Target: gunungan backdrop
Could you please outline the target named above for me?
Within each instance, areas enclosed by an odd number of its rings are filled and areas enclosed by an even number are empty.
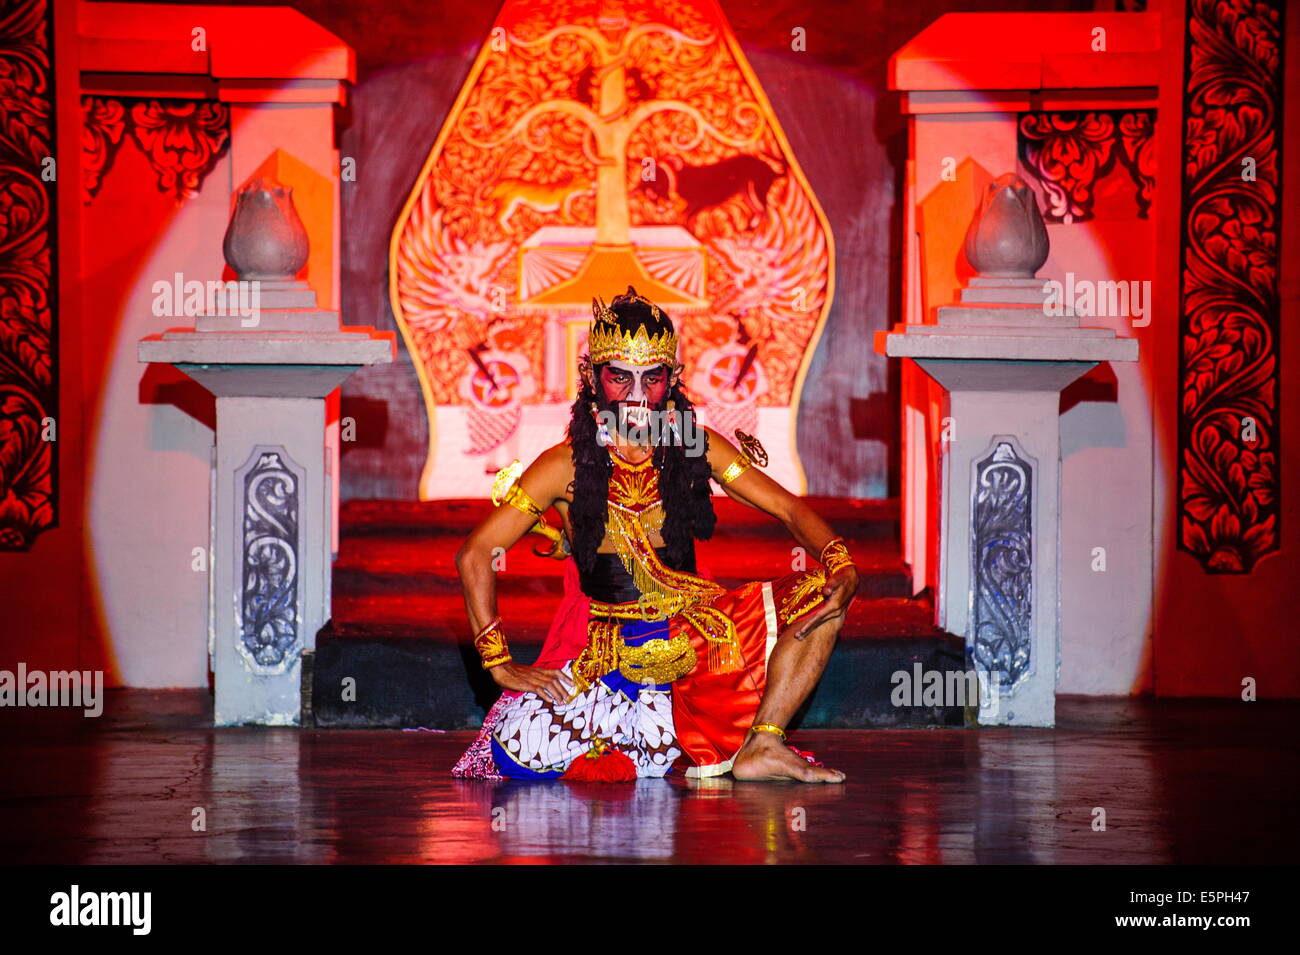
[[[516,458],[526,462],[563,437],[595,294],[607,301],[630,285],[665,309],[677,323],[688,389],[705,423],[730,436],[736,428],[756,435],[772,453],[768,473],[796,492],[806,488],[793,434],[803,377],[832,300],[834,254],[829,225],[719,7],[713,2],[621,3],[612,15],[598,2],[531,3],[514,0],[503,5],[431,150],[392,234],[389,269],[392,307],[419,376],[430,424],[428,451],[420,482],[421,499],[487,496],[495,472]]]

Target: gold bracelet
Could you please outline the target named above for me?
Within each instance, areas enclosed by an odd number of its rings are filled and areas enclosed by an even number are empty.
[[[751,732],[768,732],[779,736],[783,741],[786,740],[786,733],[781,727],[768,723],[756,723],[751,728]]]
[[[843,538],[837,537],[827,543],[822,550],[820,557],[820,561],[826,568],[829,574],[833,575],[844,569],[855,566],[853,560],[847,549]]]
[[[501,618],[497,617],[490,623],[476,634],[473,640],[474,645],[482,660],[482,666],[486,670],[512,661],[501,625]]]

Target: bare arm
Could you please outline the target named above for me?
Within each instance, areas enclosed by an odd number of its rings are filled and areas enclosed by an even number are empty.
[[[752,467],[728,484],[722,484],[724,492],[731,498],[764,511],[782,522],[797,542],[809,553],[819,556],[827,543],[837,536],[831,527],[814,512],[803,499],[794,495],[756,467]],[[823,622],[845,613],[857,589],[859,577],[855,568],[847,567],[829,577],[823,593],[827,598],[818,612],[805,620],[796,635],[800,640]],[[723,473],[739,454],[738,448],[724,437],[711,429],[707,429],[709,441],[708,457],[713,476],[720,481]]]
[[[522,538],[534,524],[535,518],[512,506],[503,504],[495,509],[468,537],[456,554],[455,561],[461,580],[467,612],[472,632],[477,634],[497,617],[496,576],[492,566],[495,555],[507,550]],[[572,478],[572,467],[568,446],[557,445],[542,454],[520,477],[519,485],[543,511],[563,497]],[[568,697],[558,670],[532,667],[511,662],[490,668],[489,672],[497,683],[507,689],[536,692],[559,703]],[[509,621],[503,621],[503,629],[509,638]]]

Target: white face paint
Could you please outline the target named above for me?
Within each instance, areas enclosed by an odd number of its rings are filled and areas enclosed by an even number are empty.
[[[622,422],[623,428],[645,428],[649,426],[651,413],[650,402],[643,380],[644,376],[653,371],[662,371],[662,365],[634,365],[617,361],[610,361],[609,368],[632,378],[631,386],[621,406]]]
[[[645,374],[660,367],[659,365],[644,366],[640,365],[632,365],[617,361],[610,361],[609,366],[613,369],[628,374],[633,378],[632,388],[626,400],[633,402],[642,402],[646,400],[642,379]]]

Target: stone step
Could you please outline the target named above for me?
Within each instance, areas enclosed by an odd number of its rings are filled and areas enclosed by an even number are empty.
[[[316,726],[347,728],[380,727],[424,727],[447,730],[477,729],[500,690],[481,666],[466,633],[460,640],[448,638],[459,626],[380,622],[342,624],[332,621],[319,633],[313,667],[312,707]],[[911,670],[918,661],[926,671],[965,671],[962,639],[933,628],[927,607],[908,606],[916,601],[857,601],[817,688],[791,725],[809,728],[848,728],[961,727],[965,718],[961,706],[894,706],[892,673]],[[546,629],[537,620],[515,619],[507,629],[514,657],[527,664],[536,658]],[[350,677],[355,699],[344,701],[343,686]]]
[[[350,534],[341,538],[339,555],[334,565],[334,591],[337,596],[358,597],[406,592],[462,592],[453,559],[463,537],[398,534]],[[770,579],[793,571],[797,562],[793,541],[769,536],[741,535],[728,531],[696,544],[697,563],[701,573],[730,589],[754,579]],[[535,555],[531,548],[546,544],[540,537],[529,536],[507,552],[497,574],[498,593],[504,597],[522,593],[562,594],[565,562]],[[902,597],[910,595],[910,578],[899,556],[897,544],[884,538],[868,538],[848,542],[860,575],[859,597]],[[801,568],[814,565],[816,555],[805,557]]]
[[[475,655],[453,558],[461,539],[491,510],[489,501],[423,502],[356,501],[343,504],[340,551],[333,577],[333,618],[319,633],[312,665],[313,712],[316,725],[330,727],[424,727],[449,730],[477,728],[499,691]],[[927,599],[910,599],[910,581],[899,557],[897,502],[815,499],[810,502],[849,542],[863,580],[822,681],[793,724],[809,727],[912,727],[964,725],[963,708],[893,706],[891,674],[919,663],[928,670],[965,670],[963,641],[934,627],[932,606]],[[699,567],[728,587],[790,572],[793,543],[784,527],[764,514],[726,499],[717,501],[720,528],[714,540],[698,544]],[[536,659],[562,592],[564,563],[535,555],[522,543],[511,550],[498,577],[500,607],[514,657],[524,664]],[[354,681],[356,700],[344,701],[342,688],[347,677]]]
[[[391,596],[334,596],[333,618],[327,627],[338,638],[373,633],[373,627],[380,627],[391,638],[430,639],[449,643],[468,642],[471,636],[462,597],[457,593],[407,593]],[[942,633],[934,628],[932,607],[928,600],[897,598],[859,599],[849,607],[842,639],[869,638],[887,635],[925,635]],[[540,644],[544,639],[557,605],[557,598],[550,593],[516,594],[507,606],[503,600],[500,609],[511,645]]]
[[[342,502],[340,506],[341,535],[395,534],[464,536],[492,510],[492,502],[482,499],[432,501],[356,500]],[[867,500],[821,497],[806,497],[808,504],[845,539],[886,538],[897,540],[899,532],[899,510],[897,499]],[[788,537],[780,523],[767,514],[724,497],[714,497],[714,505],[719,527],[732,534],[776,534]],[[558,524],[558,516],[553,510],[547,513],[550,523]]]

